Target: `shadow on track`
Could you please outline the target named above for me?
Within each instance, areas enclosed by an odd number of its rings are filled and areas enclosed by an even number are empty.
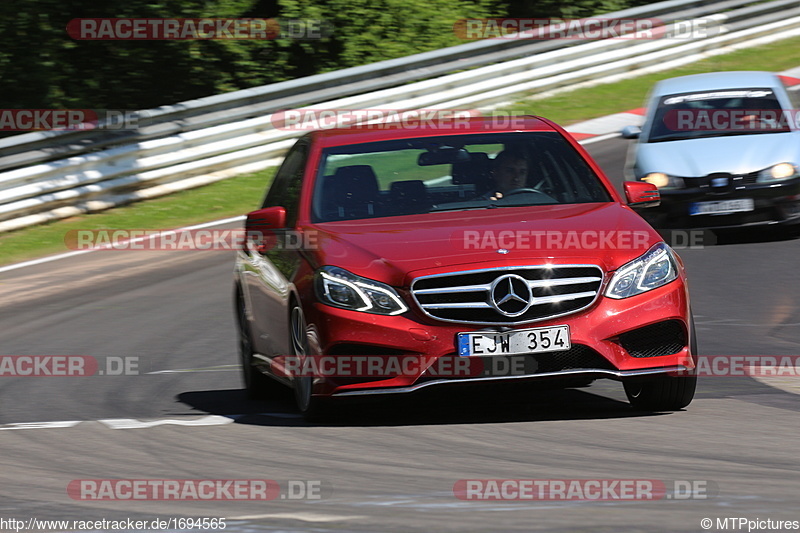
[[[591,420],[651,416],[664,414],[635,411],[627,402],[595,394],[587,390],[563,389],[475,386],[459,386],[458,390],[420,391],[412,395],[385,397],[374,396],[369,399],[337,399],[334,408],[336,412],[328,423],[311,425],[302,420],[290,397],[269,401],[247,401],[242,390],[196,391],[179,394],[177,400],[196,409],[211,414],[235,417],[236,423],[270,426],[288,426],[297,427],[317,425],[336,426],[393,426],[501,423],[564,420]]]

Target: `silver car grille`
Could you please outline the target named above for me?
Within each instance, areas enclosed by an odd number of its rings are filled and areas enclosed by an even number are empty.
[[[414,299],[424,313],[432,318],[449,322],[494,325],[511,325],[552,318],[576,312],[591,305],[599,294],[604,274],[598,265],[542,265],[538,266],[510,267],[466,271],[419,277],[412,282],[411,291]]]

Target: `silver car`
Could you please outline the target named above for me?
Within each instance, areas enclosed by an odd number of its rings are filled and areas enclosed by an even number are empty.
[[[766,72],[737,71],[693,75],[663,80],[655,85],[647,101],[647,110],[643,127],[629,126],[622,130],[623,138],[638,139],[629,151],[626,166],[627,178],[654,183],[660,190],[662,205],[641,213],[655,226],[664,228],[721,227],[769,224],[797,224],[800,220],[800,94],[775,74]]]

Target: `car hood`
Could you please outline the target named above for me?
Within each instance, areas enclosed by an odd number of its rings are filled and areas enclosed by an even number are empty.
[[[635,169],[638,177],[650,172],[659,172],[682,177],[700,177],[717,172],[726,172],[734,174],[745,174],[762,170],[778,163],[785,162],[800,164],[800,135],[794,132],[788,132],[695,139],[637,144]]]
[[[544,264],[596,264],[608,272],[641,255],[651,246],[662,239],[640,216],[626,206],[611,202],[603,203],[489,209],[469,211],[446,212],[319,224],[309,228],[316,236],[313,258],[316,267],[327,265],[339,266],[356,274],[396,286],[407,286],[416,275],[462,269]],[[498,253],[499,248],[507,249],[509,253]]]

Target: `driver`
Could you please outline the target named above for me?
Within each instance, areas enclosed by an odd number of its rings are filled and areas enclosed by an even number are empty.
[[[498,154],[494,159],[492,169],[490,175],[492,182],[492,189],[483,196],[489,199],[494,200],[500,199],[509,192],[521,188],[527,187],[528,169],[528,162],[524,152],[507,149]]]

